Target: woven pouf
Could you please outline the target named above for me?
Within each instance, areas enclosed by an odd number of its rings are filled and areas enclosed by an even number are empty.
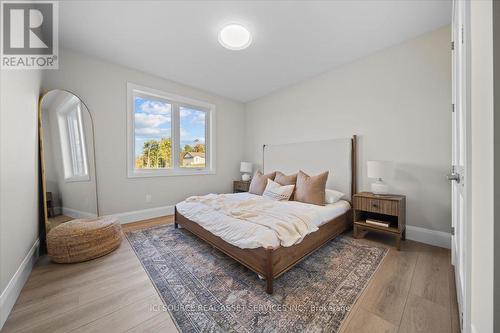
[[[90,260],[107,254],[118,248],[122,240],[122,233],[121,226],[117,219],[113,217],[100,217],[88,219],[78,219],[63,223],[52,229],[47,236],[47,246],[48,254],[52,261],[59,263],[75,263]]]

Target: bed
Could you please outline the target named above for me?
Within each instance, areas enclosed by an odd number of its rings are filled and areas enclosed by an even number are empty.
[[[176,205],[174,225],[177,229],[179,225],[256,273],[266,280],[266,293],[273,294],[273,281],[323,245],[352,226],[352,210],[349,202],[356,191],[356,148],[357,144],[356,135],[348,139],[327,140],[320,142],[313,142],[279,145],[263,145],[263,171],[279,170],[285,173],[296,172],[301,169],[312,174],[329,169],[331,175],[327,183],[327,188],[335,188],[346,194],[347,200],[341,200],[337,204],[313,207],[307,207],[312,205],[295,202],[279,202],[274,207],[279,210],[308,210],[314,230],[291,245],[283,246],[272,237],[272,232],[266,234],[264,229],[247,230],[241,229],[244,221],[226,220],[233,218],[218,214],[216,209],[204,215],[191,214],[197,203],[187,200]],[[214,196],[214,200],[224,200],[228,202],[249,199],[261,204],[259,199],[248,193]],[[238,233],[246,236],[237,238]]]

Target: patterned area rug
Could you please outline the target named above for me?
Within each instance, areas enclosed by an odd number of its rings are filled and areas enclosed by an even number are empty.
[[[163,300],[164,304],[163,308],[152,308],[151,311],[169,311],[181,332],[337,332],[342,322],[387,253],[386,248],[364,245],[347,236],[340,236],[325,245],[296,266],[274,281],[274,295],[265,294],[265,281],[259,279],[257,275],[219,251],[213,248],[184,229],[174,229],[173,225],[134,231],[127,233],[128,239]]]

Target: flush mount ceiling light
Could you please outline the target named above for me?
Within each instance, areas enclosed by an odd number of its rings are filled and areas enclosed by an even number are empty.
[[[243,26],[239,24],[229,24],[220,31],[218,35],[218,40],[221,45],[228,49],[233,50],[242,50],[248,47],[252,43],[252,38],[250,32]]]

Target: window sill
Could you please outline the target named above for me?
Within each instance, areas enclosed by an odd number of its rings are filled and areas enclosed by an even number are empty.
[[[90,177],[86,176],[82,177],[76,177],[66,178],[63,180],[67,183],[82,182],[90,182]]]
[[[128,172],[128,178],[139,178],[160,177],[184,176],[208,175],[215,175],[216,171],[212,169],[194,170],[181,170],[175,169],[177,170],[152,170],[136,171],[136,170]]]

